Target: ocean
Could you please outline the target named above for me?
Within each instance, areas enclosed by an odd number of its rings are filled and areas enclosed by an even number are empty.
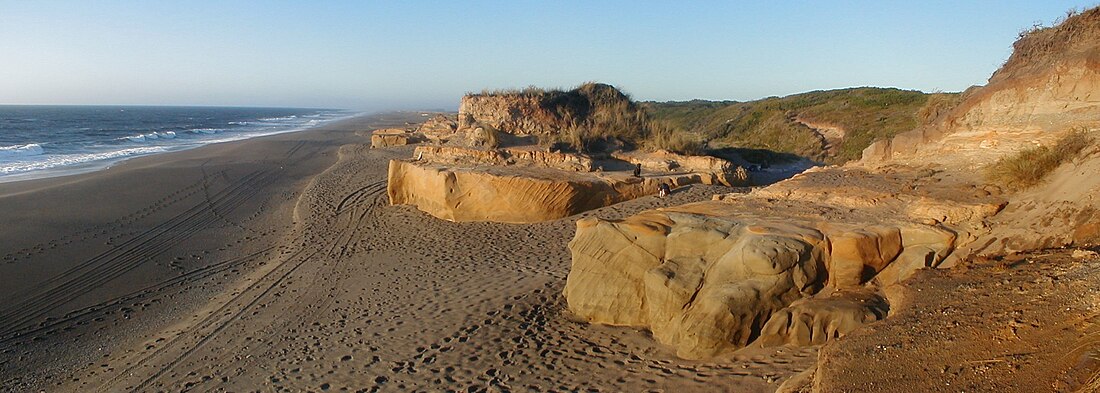
[[[197,147],[203,145],[302,130],[357,114],[341,110],[269,108],[100,106],[42,106],[0,105],[0,182],[61,175],[104,168],[124,159]]]

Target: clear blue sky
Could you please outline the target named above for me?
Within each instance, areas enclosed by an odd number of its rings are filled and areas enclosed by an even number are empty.
[[[891,86],[909,89],[956,91],[981,83],[1007,58],[1018,32],[1036,22],[1050,23],[1071,8],[1091,6],[1092,2],[1055,0],[973,1],[499,1],[444,2],[440,1],[187,1],[71,1],[0,1],[0,104],[136,104],[336,107],[361,110],[455,108],[463,92],[524,86],[569,87],[591,80],[612,83],[641,100],[729,99],[746,100],[812,90],[859,86]]]

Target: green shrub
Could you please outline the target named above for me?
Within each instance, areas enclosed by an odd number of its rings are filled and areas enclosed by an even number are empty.
[[[648,102],[643,105],[655,120],[664,121],[710,142],[711,147],[727,147],[765,149],[807,157],[831,163],[839,163],[860,158],[863,150],[873,142],[916,128],[920,123],[917,111],[927,105],[929,95],[921,92],[887,88],[862,87],[836,90],[815,91],[783,97],[771,97],[749,102],[721,102],[697,101],[660,103]],[[819,138],[796,122],[797,118],[809,119],[837,126],[845,130],[845,137],[835,149],[836,156],[828,156]],[[956,94],[944,94],[943,102],[934,107],[940,110],[946,106],[947,97]]]
[[[1078,156],[1082,150],[1092,143],[1092,138],[1082,130],[1075,130],[1065,135],[1052,147],[1042,146],[1026,149],[1007,157],[1003,157],[986,169],[986,177],[993,183],[1008,187],[1028,188],[1039,184],[1046,176],[1064,163],[1072,160]]]

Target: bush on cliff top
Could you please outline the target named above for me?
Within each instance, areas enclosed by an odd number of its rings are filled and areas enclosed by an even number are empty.
[[[1046,64],[1057,59],[1063,55],[1071,53],[1078,49],[1094,47],[1096,41],[1100,39],[1100,6],[1083,11],[1072,9],[1066,12],[1065,16],[1056,21],[1049,27],[1037,23],[1030,28],[1020,32],[1019,38],[1013,45],[1013,53],[991,79],[1009,78],[1018,72],[1023,72],[1032,66]]]
[[[560,132],[556,135],[543,136],[539,139],[547,144],[564,143],[576,150],[585,152],[605,150],[608,146],[622,144],[633,146],[641,145],[648,134],[647,122],[649,117],[628,95],[607,84],[588,82],[568,91],[559,89],[545,89],[530,87],[520,90],[487,90],[471,96],[514,96],[537,97],[540,106],[533,116],[536,121],[555,125]]]
[[[1008,187],[1028,188],[1039,184],[1046,176],[1064,163],[1072,160],[1078,156],[1083,149],[1090,145],[1094,141],[1082,130],[1075,130],[1065,135],[1052,147],[1040,146],[1023,150],[1013,155],[1001,158],[986,169],[987,178],[993,183]]]

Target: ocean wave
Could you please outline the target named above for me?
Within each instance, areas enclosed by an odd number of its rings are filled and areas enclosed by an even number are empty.
[[[32,143],[31,144],[4,146],[0,146],[0,160],[5,160],[16,159],[24,157],[35,156],[44,154],[44,151],[40,144]]]
[[[260,121],[266,122],[277,121],[289,121],[297,119],[297,115],[289,115],[291,116],[275,117],[267,118],[263,118],[257,119]]]
[[[165,132],[154,132],[119,138],[121,140],[127,140],[131,142],[146,142],[151,140],[164,139],[172,139],[176,138],[177,134],[173,131],[167,131]]]
[[[201,128],[199,129],[194,129],[188,130],[191,132],[197,134],[214,134],[222,130],[218,129],[210,128]]]
[[[4,163],[0,163],[0,175],[6,175],[53,168],[127,157],[165,152],[169,149],[165,147],[139,147],[98,153],[43,155],[31,160]]]

